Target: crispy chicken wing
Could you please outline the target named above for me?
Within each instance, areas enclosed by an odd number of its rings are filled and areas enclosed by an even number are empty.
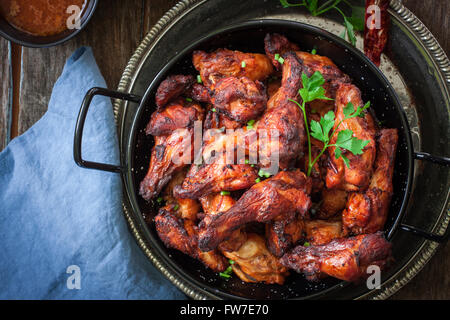
[[[302,246],[298,246],[288,253],[283,256],[280,261],[283,265],[305,275],[307,279],[313,281],[317,280],[321,277],[328,275],[342,280],[354,282],[367,276],[366,271],[368,266],[373,265],[377,265],[383,270],[391,260],[391,244],[385,240],[382,232],[377,233],[366,235],[361,235],[353,237],[336,239],[324,245],[315,245],[307,247]]]
[[[309,196],[311,189],[311,182],[300,170],[286,172],[280,172],[273,177],[256,184],[246,191],[233,207],[222,213],[215,215],[207,225],[200,223],[199,246],[202,250],[208,251],[216,248],[218,244],[228,239],[232,232],[248,222],[267,222],[271,220],[284,219],[292,220],[297,213],[303,216],[307,214],[311,204]]]
[[[176,216],[175,214],[166,208],[161,208],[158,214],[154,219],[157,232],[160,238],[167,247],[176,249],[190,256],[203,262],[208,267],[215,271],[220,272],[225,270],[227,266],[227,260],[215,250],[207,252],[200,251],[198,248],[197,235],[197,228],[192,220],[185,220]]]
[[[337,221],[315,220],[306,220],[304,223],[304,230],[306,234],[306,238],[309,243],[313,245],[320,245],[328,243],[334,239],[340,238],[346,235],[344,233],[342,230],[342,221]]]
[[[194,77],[191,75],[172,75],[163,80],[159,86],[156,93],[155,98],[155,102],[157,106],[158,110],[161,110],[167,103],[181,95],[186,92],[191,88],[194,83]]]
[[[206,226],[210,222],[213,216],[226,211],[232,207],[236,202],[231,196],[227,195],[221,195],[220,193],[204,196],[199,199],[203,208],[205,216],[203,222]],[[228,240],[220,243],[218,247],[220,251],[235,251],[239,249],[242,244],[246,241],[247,237],[245,232],[240,229],[236,229],[232,234]]]
[[[343,218],[344,228],[354,234],[371,233],[382,230],[386,221],[390,202],[393,192],[392,178],[393,174],[395,157],[398,139],[397,129],[382,129],[378,139],[378,147],[374,173],[371,178],[369,188],[363,193],[354,193],[350,195],[346,205],[346,209],[343,212]]]
[[[223,191],[232,191],[249,188],[255,183],[255,179],[258,178],[257,174],[254,168],[249,165],[243,164],[238,164],[234,165],[219,162],[221,163],[206,164],[192,170],[189,173],[181,186],[176,186],[174,189],[174,195],[178,198],[189,198],[194,199],[206,195]]]
[[[276,257],[280,257],[289,249],[299,240],[303,237],[304,223],[303,218],[300,214],[293,220],[289,222],[289,219],[272,221],[266,224],[266,240],[267,246],[270,252]]]
[[[289,41],[286,37],[276,33],[271,34],[267,33],[264,40],[266,54],[270,59],[277,70],[281,69],[281,64],[275,57],[276,53],[281,56],[287,52],[294,51],[298,51],[299,47],[295,44]]]
[[[149,200],[156,196],[171,179],[173,174],[181,168],[192,162],[194,155],[194,150],[193,128],[189,128],[192,122],[191,112],[157,112],[150,122],[160,126],[156,127],[147,126],[148,132],[169,132],[168,127],[183,130],[175,130],[167,135],[155,136],[155,143],[152,150],[149,168],[145,178],[141,181],[140,188],[140,194],[144,199]],[[192,109],[192,112],[197,116],[197,120],[203,120],[203,114],[198,104],[189,104],[187,109]],[[174,119],[182,115],[187,119]],[[186,125],[189,127],[182,127],[176,128],[176,125]],[[177,110],[180,108],[177,104],[172,107]],[[167,120],[156,120],[162,118]]]
[[[258,81],[255,82],[246,77],[226,77],[219,80],[216,84],[214,92],[212,96],[212,102],[216,110],[231,119],[242,123],[246,123],[250,120],[255,119],[265,110],[267,102],[267,97],[264,85]]]
[[[201,211],[200,203],[195,199],[187,199],[177,198],[173,197],[173,190],[175,186],[182,184],[186,176],[188,171],[188,167],[185,167],[174,174],[173,178],[170,181],[166,186],[163,191],[163,198],[167,205],[171,204],[178,207],[177,213],[181,218],[196,221],[198,213]]]
[[[204,119],[203,118],[204,111],[198,103],[189,103],[180,98],[179,98],[174,101],[170,102],[164,110],[154,112],[146,128],[146,134],[156,136],[169,135],[175,130],[181,128],[192,128],[195,121]]]
[[[341,190],[336,188],[332,189],[322,189],[322,202],[316,217],[322,219],[327,219],[334,216],[345,208],[347,201],[347,193],[345,190]]]
[[[202,80],[205,85],[212,90],[220,79],[228,76],[241,77],[245,76],[254,81],[259,80],[263,80],[269,76],[273,71],[273,67],[268,57],[264,54],[252,53],[245,53],[238,51],[234,51],[226,49],[219,49],[210,53],[202,51],[195,51],[193,54],[193,63],[195,68],[199,71]]]
[[[234,261],[232,267],[235,274],[244,282],[264,282],[270,284],[276,283],[279,284],[283,284],[285,279],[289,273],[286,267],[280,264],[277,258],[270,253],[267,248],[263,237],[254,233],[248,233],[247,239],[237,251],[223,252],[226,257]]]
[[[277,69],[281,69],[281,65],[279,61],[275,59],[275,55],[283,56],[287,52],[295,51],[303,67],[303,72],[309,77],[315,72],[317,71],[321,73],[325,80],[324,87],[326,96],[334,99],[339,83],[349,83],[350,79],[347,75],[340,71],[338,67],[327,57],[300,51],[298,46],[290,41],[284,36],[275,33],[273,34],[267,34],[265,38],[265,48],[266,54],[272,61],[272,62]],[[323,107],[329,106],[330,102],[326,100],[317,100],[312,103],[316,110],[321,110],[323,104]]]
[[[339,132],[348,129],[353,132],[353,136],[369,142],[364,149],[362,155],[354,155],[350,152],[346,152],[345,154],[349,161],[349,169],[345,164],[342,158],[336,159],[335,154],[335,147],[329,148],[330,157],[329,166],[327,171],[326,184],[329,189],[336,187],[348,191],[355,191],[364,190],[368,186],[371,175],[376,153],[375,136],[376,131],[372,116],[367,111],[363,117],[355,117],[343,121],[331,139],[331,144],[335,143]],[[336,94],[336,115],[335,128],[344,117],[343,110],[351,101],[355,109],[363,104],[360,91],[357,87],[351,84],[341,84]]]
[[[242,123],[233,120],[229,118],[223,114],[216,112],[215,112],[210,109],[207,113],[206,116],[204,124],[204,129],[205,131],[211,129],[218,129],[222,128],[227,129],[236,129],[242,127]]]
[[[302,68],[298,59],[294,53],[290,52],[284,54],[283,74],[282,84],[278,91],[272,96],[268,103],[267,111],[263,114],[262,118],[257,122],[258,140],[260,163],[261,167],[270,167],[274,151],[278,152],[279,162],[279,166],[282,170],[288,168],[302,154],[306,140],[306,136],[302,111],[290,99],[298,99],[298,91],[301,85],[301,76]],[[274,133],[278,135],[278,140],[273,137]]]
[[[304,71],[307,75],[309,77],[317,71],[321,73],[325,81],[323,87],[325,90],[325,95],[329,98],[335,99],[336,95],[336,91],[341,83],[350,83],[350,78],[345,74],[327,57],[316,54],[312,54],[307,52],[299,51],[295,51],[298,57],[302,63]],[[329,104],[333,105],[333,102],[328,100],[318,100],[320,104]],[[316,110],[318,111],[322,109],[319,104],[315,104]],[[309,105],[312,106],[315,102]]]

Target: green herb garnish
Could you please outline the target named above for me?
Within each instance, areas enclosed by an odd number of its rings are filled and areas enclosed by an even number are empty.
[[[220,194],[221,196],[230,195],[230,192],[228,191],[221,191]]]
[[[317,52],[316,48],[314,48],[311,50],[311,54],[315,55]]]
[[[202,79],[200,75],[197,75],[197,81],[198,83],[202,83]]]
[[[192,99],[187,97],[186,100],[186,101],[190,102],[194,101]]]
[[[255,120],[251,120],[247,122],[247,130],[249,130],[253,129],[253,126],[255,122]]]
[[[301,0],[300,3],[290,3],[286,0],[280,0],[281,5],[285,8],[292,7],[298,7],[302,6],[306,8],[313,16],[317,16],[322,14],[328,11],[333,9],[340,13],[344,20],[344,31],[341,35],[344,39],[347,34],[348,39],[354,47],[356,45],[356,41],[355,30],[360,31],[364,31],[365,11],[365,7],[355,6],[351,5],[347,0],[330,0],[324,1],[319,6],[319,0]],[[350,17],[345,14],[338,6],[341,2],[345,4],[352,9],[352,13]]]
[[[255,178],[255,183],[258,183],[262,181],[260,180],[262,179],[258,178],[256,180]]]
[[[261,177],[269,178],[271,175],[272,174],[262,169],[261,168],[258,172],[258,175]]]
[[[211,109],[212,112],[216,112],[216,109],[214,108]]]
[[[309,242],[304,242],[303,246],[307,247],[311,245],[310,244]]]
[[[247,67],[246,66],[246,62],[244,61],[242,61],[241,66],[243,68]]]
[[[162,203],[163,202],[163,198],[161,197],[159,197],[155,200],[159,203]]]
[[[224,272],[220,272],[219,275],[224,278],[227,279],[231,278],[231,273],[232,275],[233,270],[231,265],[235,263],[234,261],[230,259],[229,262],[230,265],[227,268]]]
[[[309,127],[306,112],[306,103],[310,102],[317,99],[334,100],[325,96],[325,90],[322,86],[325,81],[321,73],[316,71],[309,79],[306,74],[302,73],[302,81],[303,87],[298,91],[302,99],[302,104],[294,100],[288,99],[297,104],[303,112],[308,142],[308,165],[307,176],[310,176],[313,167],[328,147],[334,146],[336,159],[342,158],[347,167],[349,167],[349,159],[342,153],[342,149],[348,150],[355,155],[361,155],[363,148],[370,142],[367,140],[363,140],[353,137],[353,132],[347,129],[339,132],[335,144],[330,144],[333,136],[343,121],[357,116],[364,117],[363,111],[371,105],[369,101],[362,107],[358,107],[356,110],[350,101],[343,110],[345,116],[338,124],[330,134],[331,129],[335,126],[335,115],[333,111],[330,111],[322,117],[319,122],[312,120]],[[315,159],[312,159],[311,150],[311,136],[324,143],[322,150]]]
[[[173,208],[174,210],[178,210],[179,209],[179,205],[177,203]]]

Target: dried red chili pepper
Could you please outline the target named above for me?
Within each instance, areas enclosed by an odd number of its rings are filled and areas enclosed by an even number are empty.
[[[388,11],[389,4],[389,0],[366,0],[365,15],[364,40],[364,52],[367,57],[378,66],[380,65],[380,57],[387,43],[390,20]]]

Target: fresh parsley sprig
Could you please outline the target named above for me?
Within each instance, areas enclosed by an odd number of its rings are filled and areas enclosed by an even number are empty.
[[[308,142],[308,164],[307,175],[310,176],[313,167],[328,147],[335,147],[335,153],[336,159],[342,158],[346,166],[349,167],[349,160],[343,153],[342,149],[348,150],[355,155],[360,155],[365,146],[370,142],[367,140],[363,140],[353,137],[353,132],[348,129],[340,131],[337,136],[335,143],[331,143],[332,138],[344,120],[350,119],[358,116],[364,118],[364,111],[371,106],[369,101],[362,107],[358,106],[356,109],[350,101],[343,110],[344,117],[335,127],[335,115],[333,111],[330,111],[322,117],[318,121],[312,120],[309,126],[306,111],[306,104],[317,99],[334,100],[325,96],[325,89],[321,86],[326,82],[320,72],[316,71],[309,79],[306,74],[302,73],[302,88],[298,91],[302,99],[302,104],[290,98],[289,100],[297,104],[303,112]],[[313,159],[311,151],[311,136],[324,144],[320,153]]]
[[[286,0],[280,0],[281,5],[285,8],[292,7],[305,7],[313,16],[317,16],[322,14],[328,11],[333,9],[340,13],[344,20],[344,25],[345,29],[341,36],[345,39],[346,35],[354,47],[356,42],[355,30],[360,31],[364,31],[364,17],[365,11],[364,7],[360,7],[351,5],[348,1],[344,0],[328,0],[319,5],[319,0],[303,0],[299,3],[291,3]],[[352,15],[349,17],[337,6],[342,3],[343,3],[352,8]]]

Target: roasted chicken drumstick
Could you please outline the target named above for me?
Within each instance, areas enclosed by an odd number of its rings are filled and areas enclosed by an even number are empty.
[[[367,276],[366,271],[368,266],[373,265],[377,265],[383,270],[391,260],[391,244],[386,241],[382,232],[377,233],[346,238],[336,239],[324,245],[315,245],[307,247],[302,246],[298,246],[288,253],[283,256],[280,261],[283,265],[305,275],[308,280],[315,281],[325,276],[331,276],[343,280],[353,282]]]
[[[311,203],[309,196],[311,189],[311,182],[300,170],[287,172],[283,171],[273,177],[256,184],[246,191],[233,207],[224,212],[214,216],[208,224],[200,223],[199,242],[199,246],[201,250],[209,251],[215,248],[222,242],[228,239],[234,230],[247,223],[252,221],[263,222],[267,222],[274,219],[294,219],[297,213],[301,215],[306,215]]]
[[[371,178],[368,189],[363,193],[352,193],[349,197],[346,207],[342,215],[344,229],[354,234],[373,233],[382,230],[386,221],[390,202],[393,192],[392,179],[398,138],[397,129],[384,129],[379,132],[377,156],[375,166],[375,170]]]

